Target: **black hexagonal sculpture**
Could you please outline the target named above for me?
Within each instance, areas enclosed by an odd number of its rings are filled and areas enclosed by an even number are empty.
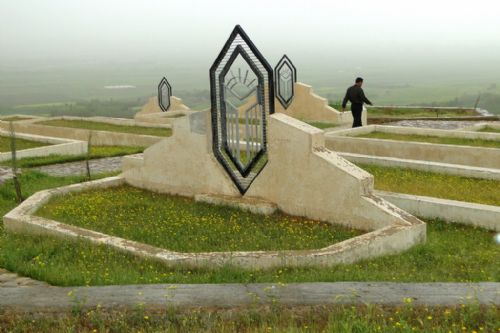
[[[286,109],[289,107],[293,100],[294,96],[294,85],[297,80],[297,72],[295,67],[289,58],[285,54],[278,63],[274,69],[275,91],[276,96],[283,108]]]
[[[234,182],[241,194],[244,194],[267,163],[266,115],[274,113],[274,89],[272,68],[240,26],[237,25],[210,69],[212,134],[214,154]]]
[[[168,111],[169,108],[171,103],[170,104],[170,99],[172,95],[172,90],[171,86],[165,77],[163,77],[158,86],[158,103],[162,111],[164,112]]]

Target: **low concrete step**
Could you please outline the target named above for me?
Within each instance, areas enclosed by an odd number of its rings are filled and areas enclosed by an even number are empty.
[[[212,204],[228,206],[245,210],[258,214],[269,215],[273,214],[277,209],[277,205],[271,202],[263,200],[259,198],[251,197],[236,197],[219,195],[211,194],[199,194],[195,196],[195,201],[200,202],[204,202]]]

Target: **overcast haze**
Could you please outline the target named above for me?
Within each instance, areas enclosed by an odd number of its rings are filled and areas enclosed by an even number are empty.
[[[240,24],[273,66],[285,52],[299,68],[299,80],[313,84],[316,88],[346,85],[354,75],[367,76],[367,84],[396,83],[410,84],[420,80],[495,83],[500,73],[500,5],[495,1],[442,1],[436,0],[406,1],[384,0],[377,1],[277,0],[232,1],[228,0],[203,1],[199,0],[168,1],[146,0],[141,1],[117,0],[0,0],[0,70],[25,69],[54,68],[61,70],[78,68],[95,79],[109,72],[101,84],[132,84],[138,86],[147,81],[153,88],[159,76],[168,75],[177,88],[206,88],[208,69],[220,50],[235,24]],[[80,78],[79,73],[64,74]]]
[[[177,60],[188,57],[196,59],[206,55],[214,56],[235,24],[241,24],[263,51],[275,55],[286,52],[312,56],[318,53],[349,52],[356,48],[363,50],[376,46],[377,53],[394,52],[402,56],[406,51],[414,51],[421,47],[433,47],[432,53],[447,53],[448,48],[457,49],[478,48],[478,54],[487,57],[498,56],[500,33],[499,4],[495,1],[478,0],[474,1],[395,1],[391,0],[371,1],[330,1],[316,0],[300,1],[288,0],[268,1],[256,0],[252,1],[218,0],[212,1],[190,0],[177,1],[85,0],[0,0],[0,47],[3,59],[48,57],[60,59],[89,57],[94,58],[116,58],[141,59],[161,55]]]

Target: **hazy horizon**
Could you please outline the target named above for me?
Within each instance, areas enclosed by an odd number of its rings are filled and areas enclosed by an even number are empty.
[[[336,97],[358,75],[365,77],[367,89],[400,86],[435,86],[458,85],[457,95],[468,93],[475,94],[500,82],[500,22],[498,15],[500,4],[484,0],[471,2],[431,1],[406,2],[389,0],[371,1],[346,1],[339,3],[317,0],[305,1],[255,1],[251,2],[223,0],[210,1],[186,0],[182,1],[54,0],[0,0],[0,93],[0,104],[22,103],[24,96],[27,103],[90,97],[109,96],[98,90],[107,85],[133,85],[139,88],[129,90],[130,98],[152,93],[161,76],[167,76],[177,90],[208,89],[208,70],[236,23],[242,26],[273,67],[285,52],[297,66],[299,81],[313,85],[316,90]],[[53,85],[57,90],[43,95],[37,89]],[[67,86],[80,87],[85,93],[64,92]],[[399,102],[388,91],[381,100]],[[18,90],[22,85],[27,91]]]

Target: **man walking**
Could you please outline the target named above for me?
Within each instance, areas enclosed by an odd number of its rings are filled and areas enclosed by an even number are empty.
[[[362,119],[363,103],[368,103],[366,104],[372,105],[371,101],[368,100],[364,94],[362,87],[363,82],[363,78],[359,77],[355,81],[355,85],[348,88],[342,104],[342,111],[345,111],[346,106],[348,101],[352,102],[351,103],[351,108],[353,119],[353,128],[362,126]]]

